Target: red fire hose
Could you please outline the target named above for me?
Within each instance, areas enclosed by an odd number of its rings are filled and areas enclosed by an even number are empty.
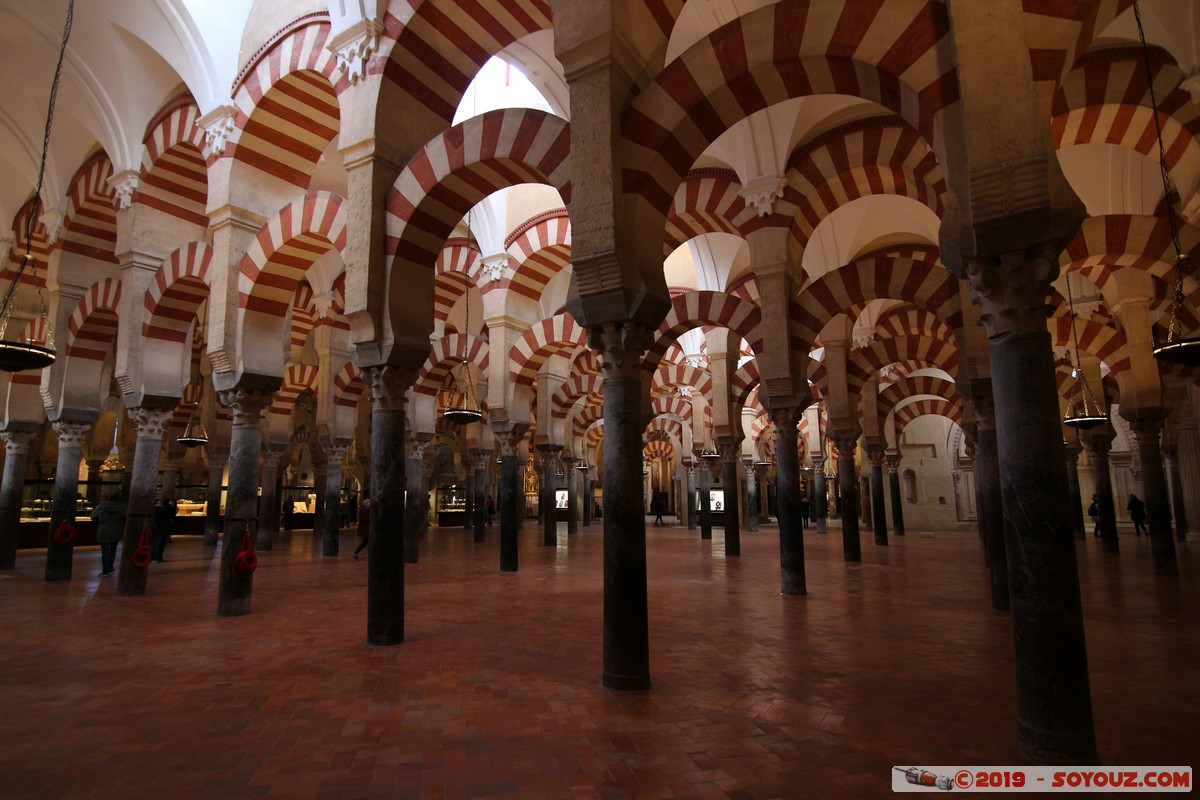
[[[258,563],[249,531],[246,531],[243,538],[241,550],[231,563],[231,572],[234,577],[241,580],[248,579],[254,572]]]
[[[152,555],[149,543],[149,532],[148,525],[143,525],[140,533],[139,542],[131,557],[131,562],[135,567],[142,568],[148,567],[151,562]]]
[[[63,545],[70,544],[76,539],[77,535],[76,529],[69,520],[63,520],[54,532],[53,537],[54,542]]]

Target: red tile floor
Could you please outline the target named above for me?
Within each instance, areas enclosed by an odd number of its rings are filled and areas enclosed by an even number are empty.
[[[889,797],[892,765],[1017,765],[1012,631],[1007,615],[991,611],[980,549],[974,532],[915,533],[880,549],[864,531],[862,565],[842,563],[839,533],[806,533],[808,597],[779,597],[777,529],[743,532],[743,556],[726,560],[720,528],[709,543],[683,528],[648,528],[652,690],[620,694],[601,688],[601,532],[595,526],[546,549],[532,521],[522,531],[519,573],[498,572],[498,533],[478,545],[461,529],[431,529],[418,564],[407,569],[407,642],[395,647],[365,645],[366,563],[348,558],[355,538],[344,535],[341,559],[322,558],[308,533],[293,534],[259,559],[251,616],[217,618],[215,557],[198,539],[178,538],[150,575],[146,597],[118,598],[114,578],[98,578],[99,551],[77,551],[72,582],[43,583],[44,552],[21,551],[15,572],[0,576],[0,797],[9,798],[771,798]],[[1192,545],[1179,545],[1180,578],[1153,577],[1148,543],[1122,536],[1120,557],[1103,555],[1091,537],[1079,545],[1096,734],[1105,764],[1200,765],[1195,729],[1200,705],[1200,590]]]

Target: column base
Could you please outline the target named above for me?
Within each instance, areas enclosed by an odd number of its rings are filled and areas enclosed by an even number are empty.
[[[1028,727],[1023,723],[1019,723],[1019,752],[1021,756],[1037,764],[1050,765],[1095,765],[1099,763],[1094,736],[1090,731],[1073,736],[1067,736],[1051,734]]]
[[[651,687],[650,675],[615,675],[605,671],[602,675],[602,686],[619,691],[645,691]]]

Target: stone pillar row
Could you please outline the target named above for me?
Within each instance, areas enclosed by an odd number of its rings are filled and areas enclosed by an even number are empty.
[[[721,442],[720,446],[723,468],[723,481],[725,488],[724,526],[725,534],[725,556],[740,556],[740,511],[739,482],[737,474],[737,468],[740,455],[740,441],[734,440]]]
[[[811,509],[817,534],[826,534],[828,514],[827,485],[824,469],[826,458],[823,454],[812,458],[813,468],[813,482],[814,488]]]
[[[84,441],[91,426],[91,421],[73,421],[60,419],[52,423],[58,438],[58,454],[46,554],[45,581],[69,580],[72,574],[74,542],[58,543],[53,534],[63,522],[74,524],[77,509],[78,479]]]
[[[806,595],[806,581],[802,519],[800,497],[800,475],[797,451],[799,408],[780,408],[769,411],[775,431],[776,480],[777,509],[780,543],[781,592],[785,595]]]
[[[392,366],[364,368],[362,378],[371,391],[372,411],[371,440],[371,506],[369,522],[367,624],[367,642],[374,645],[396,644],[404,641],[405,525],[406,454],[403,444],[405,440],[405,392],[416,376]]]
[[[139,545],[143,528],[151,528],[158,481],[158,467],[163,438],[173,412],[173,403],[164,406],[144,405],[127,411],[137,431],[129,492],[127,496],[126,525],[120,552],[120,565],[118,575],[118,595],[135,596],[145,594],[149,568],[134,563],[134,554]]]
[[[875,544],[884,546],[888,545],[888,532],[883,477],[884,448],[880,446],[867,447],[867,455],[871,470],[871,476],[870,481],[872,498],[872,513]]]
[[[349,449],[349,441],[335,440],[325,444],[324,449],[326,455],[325,484],[324,492],[327,508],[322,520],[323,524],[321,531],[322,543],[322,556],[327,557],[337,557],[340,549],[341,493],[343,478],[344,458]]]
[[[861,562],[861,549],[858,512],[859,495],[854,458],[858,435],[853,433],[831,431],[830,436],[833,440],[838,451],[840,502],[840,512],[842,524],[844,560],[848,562]]]
[[[903,513],[902,494],[899,475],[901,459],[899,455],[888,455],[886,461],[889,481],[890,495],[893,514],[893,531],[897,537],[905,537],[905,529]]]

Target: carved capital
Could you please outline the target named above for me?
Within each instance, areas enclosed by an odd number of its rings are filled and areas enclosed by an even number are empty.
[[[865,452],[868,462],[872,468],[877,467],[882,468],[884,462],[885,454],[884,449],[880,447],[866,447]]]
[[[494,437],[499,449],[499,454],[500,458],[511,457],[517,456],[517,448],[521,439],[516,434],[510,431],[495,432]]]
[[[27,454],[37,434],[32,431],[2,431],[0,435],[4,440],[6,453],[9,455],[23,455]]]
[[[473,466],[475,470],[488,470],[493,460],[493,453],[489,450],[482,450],[474,455]]]
[[[413,460],[424,461],[428,447],[430,443],[428,440],[423,440],[414,438],[410,438],[405,442],[406,450],[406,459]]]
[[[273,401],[275,392],[245,387],[235,387],[235,388],[218,392],[217,396],[220,403],[231,410],[233,416],[232,427],[256,427],[260,425],[265,411]]]
[[[858,437],[856,434],[838,433],[830,432],[830,439],[833,441],[838,453],[839,459],[853,459],[857,443]]]
[[[1128,419],[1129,428],[1136,438],[1139,446],[1149,443],[1157,443],[1163,428],[1164,422],[1162,416],[1150,415]]]
[[[773,214],[775,201],[783,196],[786,183],[785,178],[774,176],[766,176],[753,180],[741,189],[739,193],[748,206],[754,207],[757,216],[761,218]]]
[[[261,463],[264,468],[273,469],[277,468],[283,455],[283,451],[270,448],[264,448],[261,455]]]
[[[197,123],[205,132],[205,143],[204,147],[206,157],[218,156],[224,153],[229,138],[235,130],[236,116],[236,108],[231,105],[220,105],[198,119]]]
[[[652,339],[651,332],[635,323],[607,323],[589,328],[588,332],[589,344],[598,354],[605,379],[640,379],[641,358],[649,347]]]
[[[337,54],[338,65],[352,84],[356,83],[366,75],[367,66],[370,58],[379,49],[379,35],[383,30],[382,24],[375,19],[365,18],[333,37],[327,46]]]
[[[1091,438],[1087,440],[1086,447],[1090,457],[1094,460],[1098,459],[1107,462],[1109,454],[1111,450],[1111,439],[1105,438]]]
[[[732,463],[736,464],[739,461],[741,453],[741,442],[736,441],[719,441],[718,444],[722,462],[726,464]]]
[[[386,364],[385,366],[369,367],[362,371],[362,380],[370,390],[373,407],[378,410],[396,410],[403,411],[405,407],[405,392],[412,384],[415,377],[411,371],[403,370]]]
[[[142,406],[128,410],[128,414],[137,429],[137,439],[148,439],[161,440],[169,424],[174,410],[169,408],[149,407]]]
[[[901,456],[897,455],[887,455],[885,461],[886,467],[889,474],[898,474],[900,469],[901,460]]]
[[[1020,331],[1045,331],[1046,320],[1051,312],[1047,299],[1051,290],[1051,282],[1058,276],[1058,247],[1048,243],[1035,246],[1023,251],[1013,251],[994,256],[981,256],[967,260],[967,278],[972,299],[982,308],[981,319],[989,337]]]
[[[59,447],[82,447],[91,428],[91,423],[85,422],[76,422],[59,420],[51,423],[57,435]]]
[[[140,170],[122,170],[113,174],[107,181],[108,186],[113,192],[113,199],[114,207],[119,211],[127,210],[131,205],[133,196],[140,185]]]
[[[509,266],[509,255],[506,253],[500,253],[480,258],[481,271],[486,280],[490,282],[500,281],[506,277],[506,271]]]

